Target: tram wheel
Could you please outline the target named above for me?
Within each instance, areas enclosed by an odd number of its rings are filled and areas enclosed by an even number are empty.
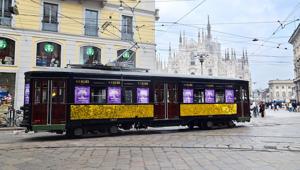
[[[236,126],[235,123],[231,120],[227,122],[228,127],[232,128]]]
[[[75,128],[73,132],[74,134],[74,136],[79,137],[80,137],[84,135],[84,131],[83,128]]]
[[[115,134],[118,133],[118,127],[116,126],[111,126],[109,130],[111,134]]]
[[[194,122],[189,122],[188,125],[189,130],[190,129],[194,129]]]
[[[206,127],[209,129],[211,129],[213,127],[214,123],[211,121],[207,121],[206,123]]]

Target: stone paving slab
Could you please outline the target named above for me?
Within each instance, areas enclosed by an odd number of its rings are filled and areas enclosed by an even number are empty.
[[[300,169],[300,114],[296,113],[289,113],[287,117],[285,112],[269,112],[266,118],[255,118],[249,123],[238,123],[238,127],[229,129],[201,130],[188,130],[184,127],[152,128],[147,130],[129,131],[125,131],[116,136],[100,136],[78,139],[68,139],[63,136],[47,133],[26,134],[22,131],[0,131],[0,169],[93,169],[145,169],[149,170],[154,169],[236,169]]]

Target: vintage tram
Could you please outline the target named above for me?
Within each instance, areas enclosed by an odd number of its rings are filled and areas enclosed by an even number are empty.
[[[66,132],[66,134],[80,136],[92,131],[115,133],[120,129],[143,128],[151,127],[168,126],[186,125],[190,128],[197,126],[207,128],[215,124],[234,125],[232,121],[250,121],[250,113],[248,81],[233,79],[202,77],[191,75],[166,75],[141,72],[104,70],[77,68],[62,68],[58,69],[51,68],[27,72],[25,74],[24,118],[23,125],[29,131],[46,131],[60,133]]]

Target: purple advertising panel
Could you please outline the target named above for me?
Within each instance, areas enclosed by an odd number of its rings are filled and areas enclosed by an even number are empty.
[[[225,102],[228,103],[234,103],[234,90],[226,89],[225,92]]]
[[[183,103],[193,103],[193,89],[183,89]]]
[[[25,99],[24,103],[27,104],[29,104],[30,98],[30,84],[28,83],[26,84],[25,85],[25,93],[24,97]]]
[[[137,88],[137,103],[149,103],[149,88]]]
[[[205,89],[205,103],[215,103],[215,90],[213,89]]]
[[[120,104],[121,102],[121,87],[108,87],[108,100],[107,100],[109,104]]]
[[[75,104],[89,104],[90,102],[90,87],[88,86],[75,86]]]

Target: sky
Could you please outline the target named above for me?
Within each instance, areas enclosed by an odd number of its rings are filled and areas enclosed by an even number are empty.
[[[187,38],[197,40],[197,33],[199,29],[206,28],[208,14],[209,15],[212,28],[212,35],[221,43],[223,55],[226,48],[234,48],[237,54],[242,54],[242,49],[247,49],[250,67],[252,82],[255,89],[260,89],[267,88],[269,80],[276,79],[293,79],[294,75],[293,56],[293,46],[287,42],[298,25],[300,21],[294,21],[300,17],[300,0],[203,0],[156,0],[156,6],[160,11],[160,18],[156,24],[156,35],[157,53],[163,60],[167,61],[169,44],[170,42],[173,50],[178,47],[179,32],[184,30]],[[201,5],[187,15],[186,14],[203,1]],[[172,24],[181,18],[183,18],[176,24]],[[256,38],[259,41],[252,41]]]

